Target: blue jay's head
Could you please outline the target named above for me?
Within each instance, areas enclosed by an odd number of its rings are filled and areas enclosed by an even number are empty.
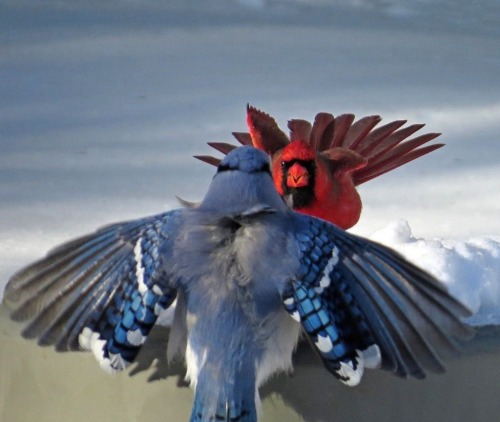
[[[230,171],[235,170],[250,174],[262,172],[271,174],[270,172],[269,157],[262,151],[252,147],[244,146],[236,149],[232,151],[223,159],[218,167],[217,173],[220,173],[224,171]]]
[[[230,213],[242,212],[257,205],[264,205],[276,209],[287,209],[277,191],[271,175],[269,158],[264,152],[249,146],[243,146],[233,150],[222,160],[206,195],[200,206],[205,209],[221,210]]]

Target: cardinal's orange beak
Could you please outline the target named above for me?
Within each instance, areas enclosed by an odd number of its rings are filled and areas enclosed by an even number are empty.
[[[300,163],[295,163],[288,169],[287,176],[287,186],[291,188],[297,188],[307,186],[309,183],[309,174],[306,168],[304,168]]]

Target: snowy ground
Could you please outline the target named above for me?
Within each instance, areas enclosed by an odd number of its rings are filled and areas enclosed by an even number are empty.
[[[387,121],[402,118],[427,124],[427,131],[443,133],[439,140],[448,146],[361,187],[365,213],[353,231],[390,245],[447,283],[452,291],[476,312],[469,322],[476,325],[500,324],[500,7],[498,0],[311,0],[85,0],[0,0],[0,299],[9,276],[57,244],[111,222],[156,213],[177,206],[175,194],[189,200],[201,199],[215,170],[189,156],[211,152],[205,141],[231,141],[230,131],[245,131],[245,106],[247,101],[273,115],[284,129],[289,118],[312,119],[317,112],[379,114]],[[170,421],[185,419],[192,404],[192,392],[179,388],[176,376],[182,377],[185,369],[166,365],[164,335],[152,342],[128,376],[108,377],[99,371],[90,355],[58,354],[21,339],[17,329],[0,306],[0,420],[50,421],[61,420],[158,420],[158,414]],[[423,382],[399,380],[381,371],[369,372],[359,389],[346,389],[329,375],[309,350],[298,350],[294,378],[278,377],[264,388],[264,420],[343,420],[372,421],[496,420],[500,411],[498,400],[498,327],[482,327],[472,346],[472,352],[447,366],[447,374]]]

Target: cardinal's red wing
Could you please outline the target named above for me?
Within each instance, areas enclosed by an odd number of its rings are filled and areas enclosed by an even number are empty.
[[[443,146],[445,144],[436,144],[423,147],[421,146],[440,135],[439,133],[428,133],[409,140],[406,139],[425,126],[421,124],[415,124],[405,127],[406,120],[397,120],[378,127],[376,126],[382,119],[377,115],[367,116],[355,121],[354,114],[342,114],[325,124],[323,113],[319,113],[316,117],[315,123],[311,131],[311,144],[316,150],[321,152],[341,148],[346,148],[355,152],[367,160],[367,165],[352,172],[352,179],[355,185],[359,185],[394,169]]]

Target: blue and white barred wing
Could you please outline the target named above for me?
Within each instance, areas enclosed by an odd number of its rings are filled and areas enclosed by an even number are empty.
[[[79,350],[92,350],[102,367],[111,371],[123,369],[134,360],[161,311],[169,307],[177,293],[165,275],[165,264],[159,250],[168,250],[178,228],[179,211],[172,211],[151,217],[107,226],[94,233],[66,243],[50,252],[46,257],[15,274],[8,282],[5,292],[5,301],[14,309],[11,316],[14,320],[29,321],[22,334],[28,338],[38,338],[39,345],[54,345],[58,351]]]
[[[297,215],[296,234],[300,250],[300,270],[295,279],[290,282],[283,295],[285,307],[294,318],[300,321],[327,368],[342,381],[349,385],[356,385],[361,379],[364,367],[379,367],[403,377],[411,376],[419,378],[425,377],[425,370],[444,372],[440,357],[455,353],[457,349],[457,340],[470,339],[473,330],[460,320],[471,312],[450,295],[445,287],[431,276],[407,261],[394,251],[374,242],[349,234],[324,221],[306,216]]]

